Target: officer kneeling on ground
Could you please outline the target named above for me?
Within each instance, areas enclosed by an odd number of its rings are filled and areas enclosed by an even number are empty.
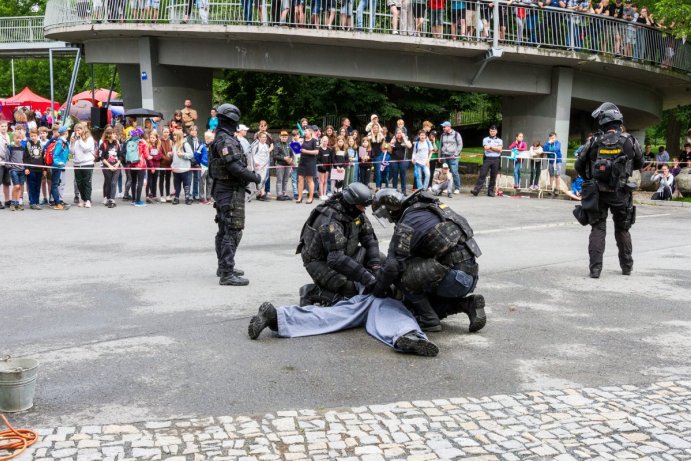
[[[470,318],[470,331],[474,332],[483,328],[486,322],[484,307],[485,303],[483,295],[471,295],[476,286],[478,278],[478,266],[474,258],[481,256],[481,252],[473,237],[473,230],[465,219],[426,191],[419,191],[406,198],[394,189],[383,189],[376,193],[372,205],[375,216],[396,223],[387,258],[378,276],[373,294],[379,297],[386,296],[392,284],[400,288],[404,295],[406,306],[415,314],[422,331],[442,331],[440,320],[447,316],[463,312]]]
[[[244,272],[235,268],[235,254],[240,243],[245,221],[245,187],[251,183],[260,183],[261,177],[257,174],[248,170],[244,154],[239,141],[235,136],[241,113],[236,106],[226,103],[217,108],[218,125],[214,141],[211,146],[209,158],[209,174],[213,180],[212,195],[215,201],[214,206],[217,210],[215,220],[218,225],[218,231],[215,238],[215,246],[218,262],[217,274],[220,278],[219,285],[241,286],[249,284],[249,280],[243,278]]]
[[[576,170],[584,179],[582,190],[582,206],[575,209],[574,214],[581,224],[592,226],[589,242],[590,278],[599,278],[602,268],[603,257],[605,246],[607,211],[611,209],[614,225],[620,265],[623,275],[630,275],[633,267],[632,242],[629,230],[635,222],[635,208],[632,203],[632,193],[637,186],[629,180],[634,170],[639,170],[643,165],[643,155],[638,141],[630,134],[622,132],[623,116],[616,105],[606,102],[592,113],[592,117],[596,119],[601,130],[587,142],[575,163]]]
[[[300,290],[300,306],[313,305],[330,306],[343,299],[352,297],[357,294],[356,282],[372,288],[376,280],[374,274],[380,267],[381,262],[378,243],[374,230],[364,211],[372,202],[372,194],[368,187],[360,183],[353,183],[344,189],[343,193],[336,193],[327,201],[317,206],[312,212],[303,227],[297,251],[302,257],[305,268],[315,283],[304,285]]]

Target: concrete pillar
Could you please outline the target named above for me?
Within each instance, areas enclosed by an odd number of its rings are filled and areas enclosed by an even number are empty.
[[[570,122],[571,99],[573,82],[573,70],[569,68],[557,67],[553,69],[551,81],[551,93],[547,95],[521,96],[504,96],[502,112],[502,130],[500,134],[506,147],[512,142],[517,132],[523,132],[526,143],[531,144],[538,141],[542,143],[546,142],[550,132],[555,131],[562,145],[562,157],[566,156],[567,151]]]
[[[641,146],[641,149],[643,149],[645,145],[645,138],[646,132],[645,128],[640,130],[631,130],[630,133],[633,136],[637,139]]]
[[[162,112],[165,120],[171,120],[175,110],[183,108],[185,99],[190,99],[199,116],[197,123],[202,133],[212,105],[212,87],[213,69],[162,65],[158,63],[158,51],[156,39],[151,37],[141,37],[139,41],[139,65],[118,64],[118,70],[126,109],[142,107]]]
[[[135,64],[117,64],[117,69],[122,92],[123,103],[125,109],[139,108],[142,107],[142,97],[140,81],[140,74],[139,65]]]

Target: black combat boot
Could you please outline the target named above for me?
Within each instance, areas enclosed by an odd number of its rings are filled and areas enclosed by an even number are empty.
[[[222,277],[226,275],[227,275],[227,271],[220,268],[220,267],[218,268],[217,269],[216,276],[218,277]],[[237,276],[242,276],[245,274],[244,271],[237,268],[233,270],[233,274]]]
[[[313,298],[317,291],[319,290],[316,284],[304,284],[299,290],[299,306],[303,307],[310,305],[314,305]]]
[[[418,337],[414,332],[410,332],[398,338],[398,339],[394,345],[395,348],[400,350],[401,352],[414,354],[429,357],[434,357],[438,355],[439,350],[436,345],[428,340]]]
[[[594,278],[596,279],[600,277],[601,272],[602,268],[598,266],[592,266],[594,267],[590,267],[590,275],[589,273],[590,278]]]
[[[628,276],[631,275],[632,271],[632,267],[628,266],[626,267],[622,267],[622,275]]]
[[[265,302],[259,307],[258,314],[251,318],[248,328],[248,334],[251,339],[257,339],[263,329],[268,327],[273,331],[278,331],[277,314],[275,307],[270,302]]]
[[[219,281],[219,285],[226,286],[244,286],[249,284],[249,280],[241,277],[234,274],[226,274],[221,277]]]
[[[408,301],[415,315],[417,321],[420,327],[423,331],[436,332],[442,331],[442,328],[440,320],[437,314],[432,307],[428,299],[426,297],[416,301]]]
[[[470,320],[469,331],[472,332],[476,332],[482,329],[486,323],[486,316],[484,308],[485,306],[485,300],[483,295],[470,295],[460,300],[459,304],[461,311],[467,314]]]
[[[302,307],[312,305],[318,305],[322,307],[329,307],[346,298],[336,293],[322,288],[315,284],[306,284],[301,287],[299,291],[300,301],[300,306]]]

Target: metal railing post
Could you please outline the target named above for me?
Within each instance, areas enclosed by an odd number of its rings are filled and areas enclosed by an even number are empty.
[[[499,0],[494,0],[494,4],[493,9],[494,12],[493,17],[493,48],[498,48],[499,34]]]

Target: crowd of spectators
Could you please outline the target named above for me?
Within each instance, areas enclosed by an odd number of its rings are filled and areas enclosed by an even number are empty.
[[[350,31],[377,30],[403,35],[458,39],[491,39],[495,11],[493,0],[340,0],[241,0],[237,6],[203,0],[80,0],[76,4],[78,16],[91,17],[99,21],[154,21],[165,20],[176,23],[219,21],[225,23],[237,23],[336,29]],[[637,4],[635,0],[502,0],[498,9],[499,23],[499,40],[535,46],[546,45],[578,50],[608,53],[635,60],[653,61],[671,67],[681,42],[668,34],[656,35],[655,30],[667,31],[668,27],[654,16],[646,6]]]
[[[0,207],[9,206],[11,210],[22,210],[24,195],[28,191],[29,207],[37,210],[48,204],[55,210],[65,210],[65,169],[74,169],[74,202],[78,207],[91,208],[93,204],[93,172],[99,168],[103,175],[102,201],[105,206],[115,208],[119,199],[139,207],[155,203],[211,204],[212,180],[208,173],[209,154],[218,120],[213,108],[204,124],[188,99],[183,106],[167,124],[156,118],[145,119],[142,127],[134,117],[105,127],[97,140],[85,121],[69,127],[56,122],[51,127],[16,120],[12,127],[8,121],[0,121],[0,174],[4,195]],[[422,188],[450,198],[460,193],[459,159],[463,150],[463,137],[448,121],[441,123],[438,132],[432,122],[424,121],[420,130],[410,131],[403,119],[397,120],[390,129],[374,113],[362,132],[353,128],[349,119],[344,117],[338,127],[313,125],[304,117],[293,130],[284,129],[272,132],[265,120],[260,121],[257,131],[250,135],[246,125],[240,123],[237,134],[249,168],[259,174],[261,181],[248,187],[248,200],[266,201],[271,199],[311,203],[316,199],[324,200],[352,182],[361,182],[376,190],[391,186],[405,194]],[[513,174],[515,189],[537,190],[542,171],[547,170],[548,179],[546,189],[556,195],[565,161],[557,134],[552,131],[544,143],[534,139],[529,148],[522,132],[516,133],[512,143],[506,146],[492,125],[483,141],[483,163],[472,193],[477,196],[489,177],[488,196],[503,195],[496,181],[504,160]],[[670,160],[663,147],[656,158],[646,145],[647,169],[661,170]],[[691,144],[686,144],[684,152],[675,161],[674,175],[691,161]],[[407,185],[410,168],[414,171],[412,188]],[[531,177],[521,185],[521,170]],[[272,176],[276,194],[271,193]]]

